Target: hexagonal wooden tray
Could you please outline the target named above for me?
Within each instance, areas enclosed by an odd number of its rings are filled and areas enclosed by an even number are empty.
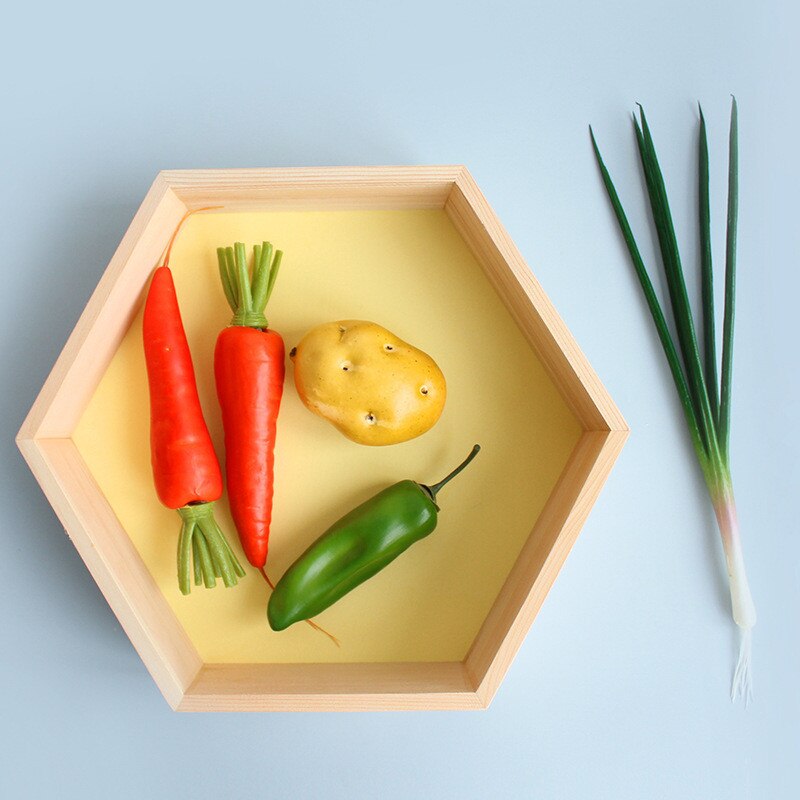
[[[479,708],[488,705],[541,605],[628,434],[623,419],[465,168],[439,166],[181,171],[161,172],[145,199],[19,433],[17,443],[83,559],[168,702],[179,710],[317,710]],[[276,511],[269,567],[277,574],[325,527],[355,503],[399,478],[433,481],[479,440],[485,448],[471,469],[447,488],[438,531],[320,618],[344,643],[339,651],[304,625],[276,635],[265,626],[265,588],[252,573],[235,589],[177,594],[174,571],[177,516],[156,503],[148,468],[146,390],[140,352],[140,306],[150,275],[185,210],[219,205],[218,212],[194,216],[177,242],[172,261],[206,415],[217,445],[221,440],[208,363],[214,338],[226,319],[212,245],[271,238],[288,253],[269,316],[290,347],[310,324],[345,317],[372,318],[436,356],[448,377],[448,407],[436,428],[418,440],[390,448],[359,448],[301,408],[288,371],[276,455]],[[235,540],[223,499],[219,517]]]

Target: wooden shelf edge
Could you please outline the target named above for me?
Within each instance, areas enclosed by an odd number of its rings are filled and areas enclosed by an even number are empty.
[[[185,211],[185,205],[174,196],[166,182],[160,176],[156,178],[76,324],[16,436],[20,440],[59,438],[69,437],[79,421],[80,416],[130,323],[137,305],[130,302],[130,295],[139,296],[151,271],[155,266],[177,222]],[[133,260],[146,263],[146,269],[126,270],[126,266]]]
[[[504,227],[467,169],[463,167],[445,204],[445,211],[479,262],[523,334],[540,357],[545,368],[585,430],[625,431],[628,426],[619,410]]]
[[[454,183],[465,170],[461,165],[433,165],[428,166],[303,167],[295,168],[270,168],[207,170],[171,170],[160,173],[160,177],[189,208],[223,203],[228,211],[257,210],[349,210],[442,209]]]
[[[462,662],[440,662],[428,663],[399,663],[307,664],[205,664],[177,707],[181,711],[331,711],[480,709],[484,707],[471,682]]]
[[[454,182],[465,170],[464,165],[456,164],[438,165],[382,165],[350,166],[278,167],[203,169],[183,169],[163,170],[157,174],[171,188],[178,191],[202,185],[234,188],[255,184],[295,185],[300,184],[358,184],[366,186],[400,181],[426,183],[433,180]]]
[[[118,620],[168,703],[175,709],[202,666],[199,656],[100,490],[71,438],[31,439],[21,438],[19,442],[22,453],[69,537]]]
[[[578,534],[630,431],[622,416],[465,167],[444,166],[332,167],[163,171],[156,178],[16,436],[17,445],[93,577],[170,705],[181,711],[219,711],[475,709],[488,707]],[[464,661],[441,664],[288,665],[295,675],[282,675],[282,665],[204,665],[69,438],[131,320],[139,297],[175,226],[187,208],[224,203],[227,210],[270,208],[274,196],[287,208],[410,208],[443,208],[471,249],[585,430],[557,486]]]
[[[558,483],[520,554],[465,660],[465,666],[480,698],[489,705],[578,536],[629,435],[628,429],[610,431],[592,431],[584,433],[576,446]]]

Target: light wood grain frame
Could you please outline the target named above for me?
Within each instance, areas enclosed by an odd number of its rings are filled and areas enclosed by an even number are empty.
[[[434,166],[165,171],[159,174],[138,211],[19,432],[18,445],[73,542],[167,701],[175,709],[190,711],[365,710],[485,708],[490,703],[575,540],[629,432],[624,420],[470,175],[463,166]],[[547,503],[463,662],[351,664],[211,664],[203,663],[92,476],[71,438],[82,414],[138,309],[147,281],[177,223],[187,209],[219,205],[225,210],[399,209],[443,207],[582,426],[583,433]]]

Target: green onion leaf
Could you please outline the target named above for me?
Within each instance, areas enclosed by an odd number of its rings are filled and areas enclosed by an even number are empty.
[[[617,192],[600,152],[591,126],[590,135],[595,156],[610,200],[650,311],[676,387],[693,443],[698,454],[705,454],[700,431],[684,373],[662,309],[645,266]]]
[[[651,207],[652,217],[656,227],[678,339],[688,382],[706,451],[712,461],[718,460],[715,423],[713,419],[700,361],[699,351],[678,248],[677,241],[663,177],[657,157],[654,145],[643,109],[640,105],[641,134],[637,136]]]
[[[711,235],[709,159],[706,125],[702,109],[698,105],[700,118],[699,157],[699,176],[698,180],[701,264],[701,292],[702,300],[705,378],[712,415],[717,423],[719,419],[719,381],[717,371],[715,321]]]
[[[736,257],[738,210],[738,109],[735,97],[732,101],[729,140],[728,196],[727,217],[725,292],[723,330],[723,343],[720,400],[719,429],[720,448],[727,461],[730,433],[730,412],[732,369],[736,275]]]

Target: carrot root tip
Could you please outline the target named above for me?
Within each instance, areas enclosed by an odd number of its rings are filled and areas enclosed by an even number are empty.
[[[308,618],[305,622],[313,629],[329,638],[337,647],[341,647],[339,640],[332,634]],[[258,567],[259,570],[272,591],[276,588],[268,576],[264,567]]]

